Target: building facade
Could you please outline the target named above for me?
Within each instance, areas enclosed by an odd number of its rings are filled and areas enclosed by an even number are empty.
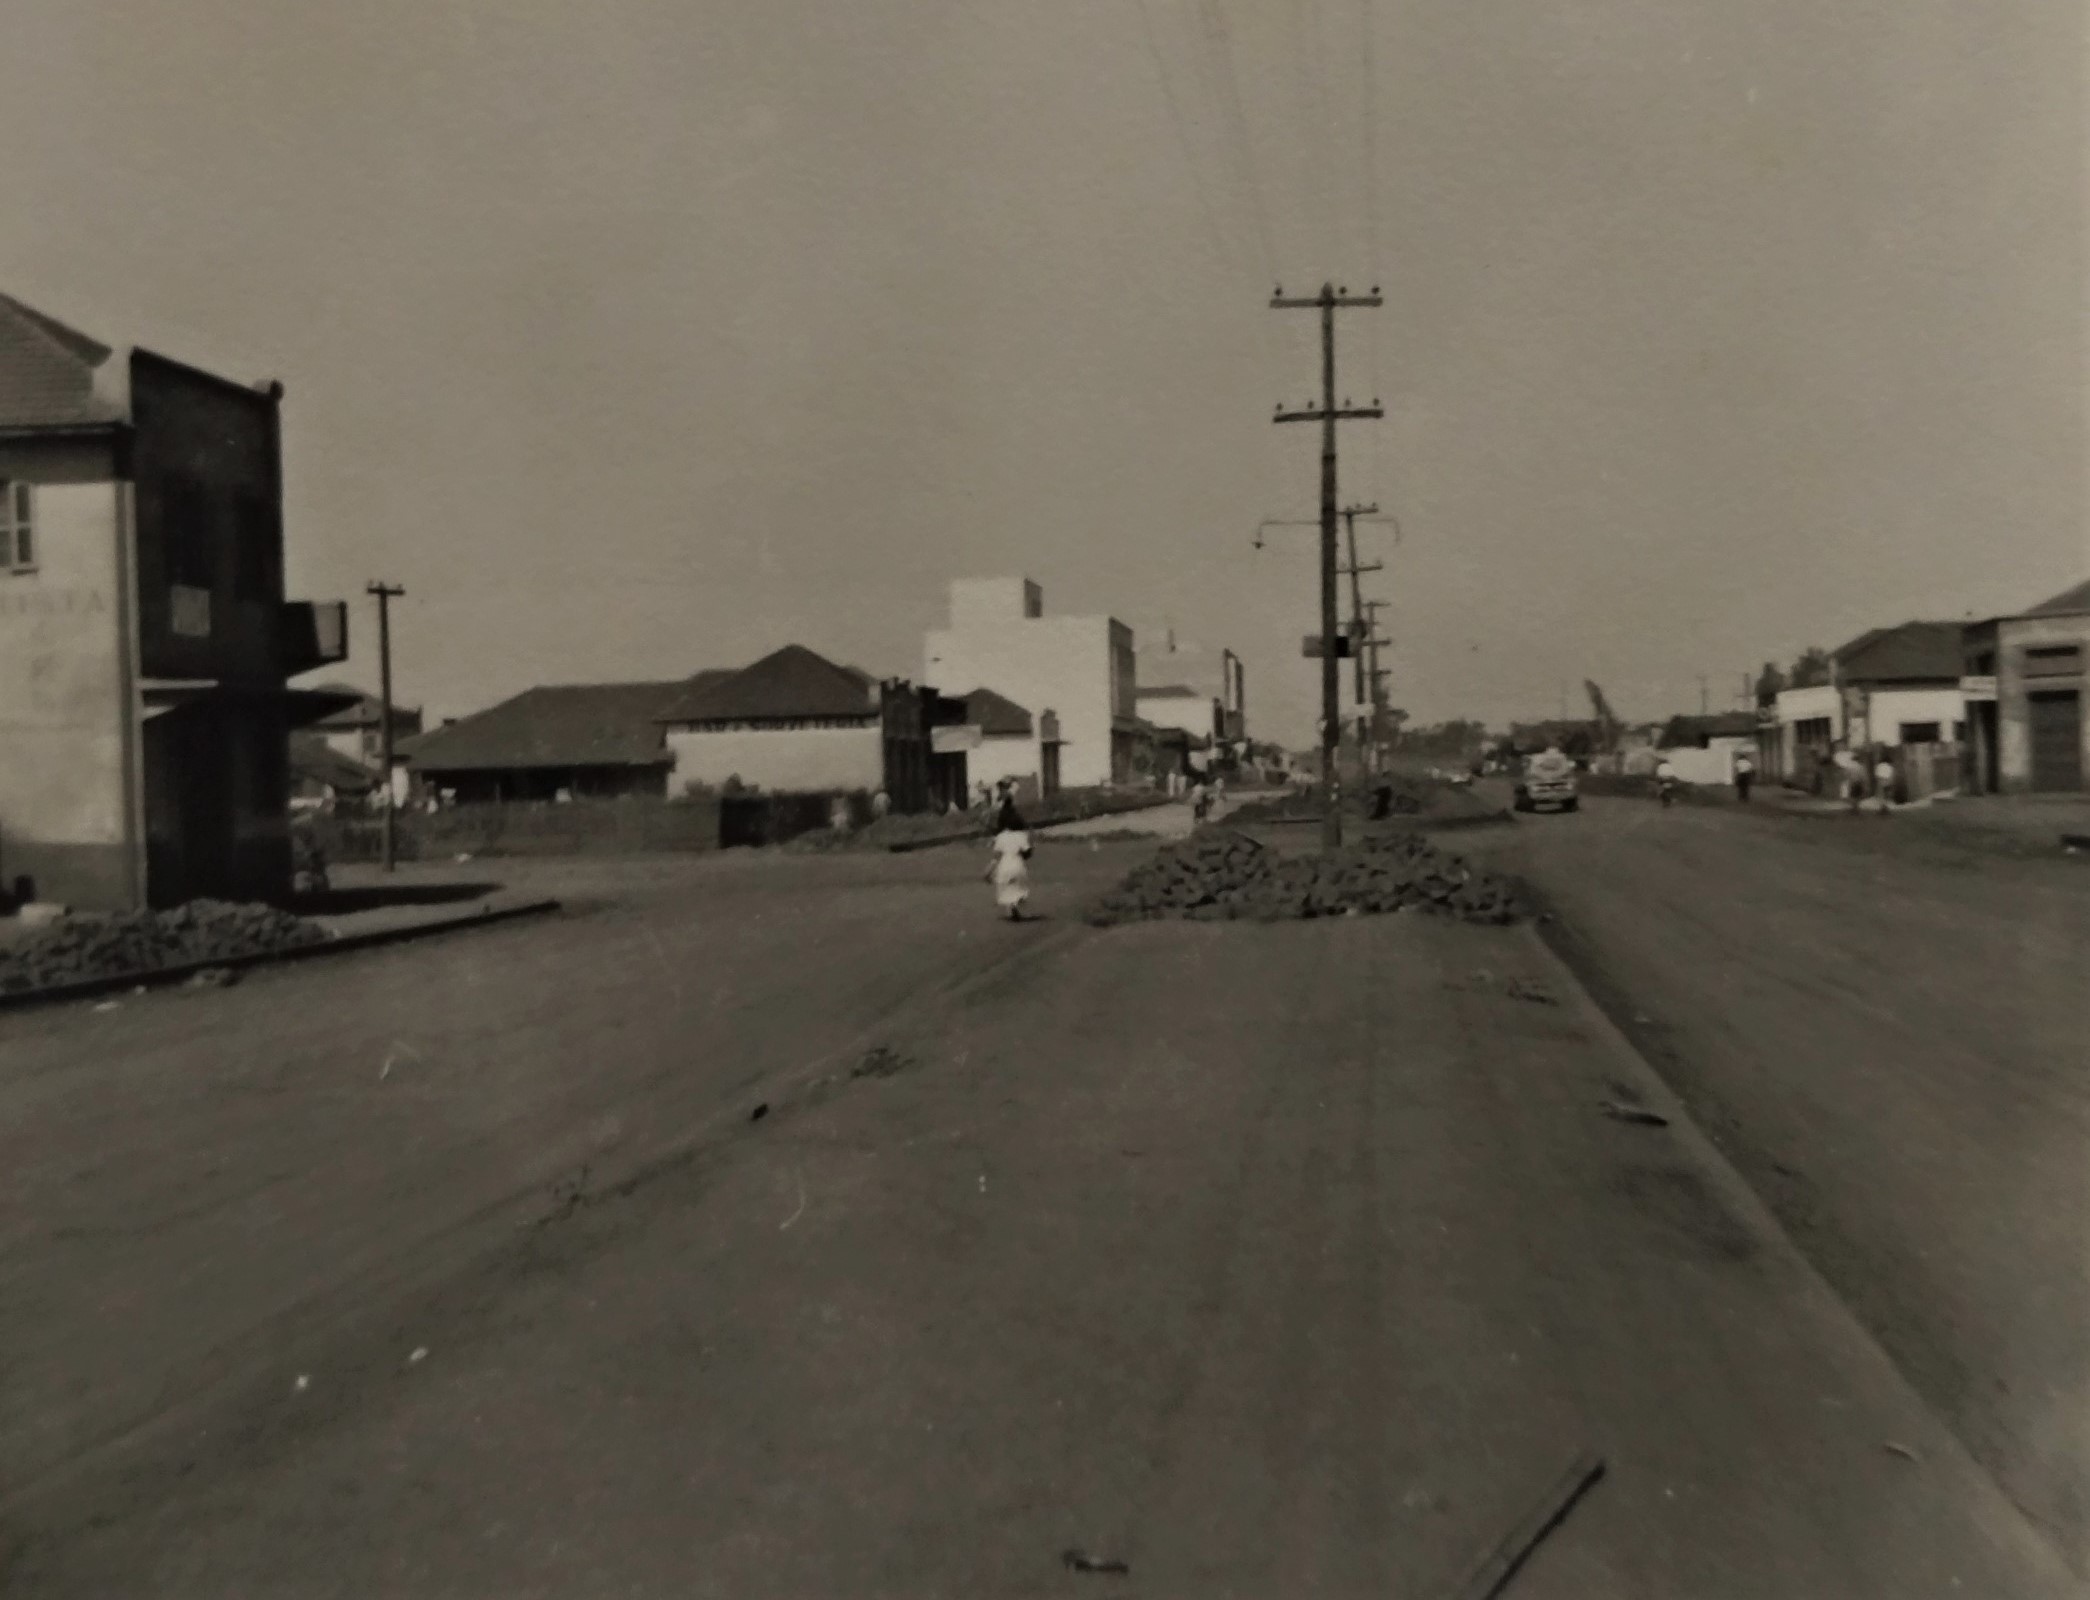
[[[1035,716],[1026,708],[987,688],[978,688],[963,698],[964,722],[951,730],[950,744],[965,751],[969,780],[974,789],[1008,783],[1025,799],[1038,799],[1057,793],[1060,787],[1060,741],[1056,717],[1051,713]]]
[[[410,739],[400,755],[418,791],[456,804],[666,796],[673,762],[657,718],[677,697],[717,674],[700,674],[682,681],[539,686]]]
[[[13,898],[44,898],[91,909],[124,909],[199,898],[281,898],[291,887],[289,733],[343,706],[342,696],[287,688],[288,677],[346,656],[346,606],[286,602],[283,584],[280,387],[236,384],[138,348],[122,353],[0,296],[0,706],[0,886]]]
[[[2090,723],[2085,716],[2085,656],[2090,653],[2090,580],[2022,614],[1969,625],[1963,633],[1963,689],[1968,705],[1967,787],[1977,793],[2058,793],[2083,791],[2090,768]]]
[[[802,646],[789,645],[736,672],[721,674],[673,699],[658,714],[672,768],[672,791],[750,789],[776,794],[886,795],[894,811],[909,812],[963,802],[967,777],[965,754],[934,750],[934,728],[963,723],[963,704],[899,680],[878,680],[856,668],[839,665]]]
[[[923,677],[944,693],[961,696],[986,686],[1042,717],[1050,713],[1059,731],[1059,779],[1072,787],[1135,782],[1145,747],[1137,705],[1134,636],[1129,626],[1109,616],[1048,616],[1038,584],[1021,577],[955,580],[949,587],[949,625],[925,635]]]

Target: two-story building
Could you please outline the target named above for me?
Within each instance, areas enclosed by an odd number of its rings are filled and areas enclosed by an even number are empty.
[[[1027,709],[1041,724],[1049,716],[1058,736],[1058,780],[1070,787],[1132,782],[1139,775],[1152,735],[1138,713],[1133,632],[1126,624],[1106,615],[1046,615],[1040,586],[1024,577],[956,579],[950,584],[948,626],[925,634],[923,678],[945,694],[962,697],[983,686]]]
[[[2085,581],[2020,614],[1968,625],[1963,632],[1963,689],[1968,705],[1969,733],[1966,787],[1975,792],[2071,792],[2084,790],[2090,767],[2090,722],[2085,715],[2085,660],[2090,654],[2090,581]]]
[[[284,600],[280,386],[237,384],[142,349],[119,351],[0,295],[0,891],[101,910],[170,904],[201,896],[273,899],[290,889],[288,733],[342,707],[342,695],[287,689],[288,677],[346,656],[346,606]]]

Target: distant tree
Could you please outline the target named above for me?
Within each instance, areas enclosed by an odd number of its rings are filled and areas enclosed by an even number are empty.
[[[1828,653],[1819,646],[1807,648],[1796,660],[1786,677],[1783,687],[1796,689],[1828,685],[1831,680],[1831,667]]]
[[[1669,749],[1703,747],[1703,735],[1696,719],[1688,715],[1678,714],[1670,718],[1663,728],[1659,742],[1661,747]]]
[[[1756,681],[1755,688],[1756,702],[1760,708],[1774,704],[1777,696],[1787,685],[1785,673],[1774,663],[1766,662]]]

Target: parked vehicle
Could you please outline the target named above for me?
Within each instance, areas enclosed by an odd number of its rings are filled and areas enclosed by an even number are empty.
[[[1579,795],[1574,763],[1557,749],[1549,749],[1529,758],[1515,789],[1514,809],[1523,812],[1550,810],[1573,812],[1579,810]]]

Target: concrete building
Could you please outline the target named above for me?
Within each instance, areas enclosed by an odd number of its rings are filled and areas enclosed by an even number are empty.
[[[1051,713],[1060,735],[1059,778],[1069,786],[1134,782],[1149,742],[1142,737],[1136,698],[1136,667],[1132,629],[1104,615],[1066,616],[1046,615],[1040,586],[1022,576],[957,580],[950,585],[948,626],[925,635],[923,678],[943,692],[961,697],[985,686],[1042,716]]]
[[[887,794],[894,811],[915,811],[965,800],[966,754],[932,750],[932,728],[961,723],[963,704],[898,680],[880,681],[853,667],[839,665],[802,646],[790,644],[744,668],[691,687],[659,710],[676,791],[725,788],[730,784],[780,794]]]
[[[2083,582],[2020,615],[1968,625],[1963,632],[1962,689],[1968,704],[1969,733],[1964,786],[1974,792],[2076,792],[2084,789],[2090,768],[2090,720],[2085,720],[2084,661],[2090,650],[2090,581]]]
[[[342,707],[342,696],[287,688],[288,677],[346,657],[346,606],[285,601],[279,385],[240,385],[141,349],[117,350],[0,295],[0,884],[12,898],[38,897],[98,910],[172,904],[196,897],[278,898],[291,887],[289,732]]]

